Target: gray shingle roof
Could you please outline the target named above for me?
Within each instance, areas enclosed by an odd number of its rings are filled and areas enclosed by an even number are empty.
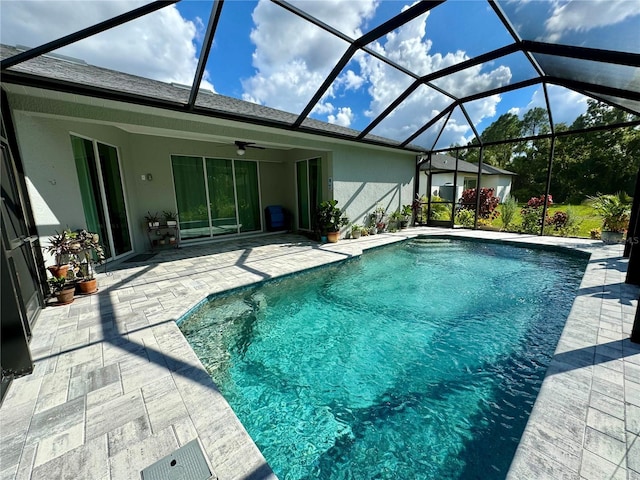
[[[456,168],[456,161],[455,157],[443,154],[435,154],[437,155],[432,155],[431,160],[424,163],[420,166],[421,171],[425,171],[430,170],[436,172],[453,172]],[[518,174],[496,167],[487,164],[483,164],[482,169],[482,174],[489,175],[507,175],[514,176]],[[478,174],[478,165],[458,159],[458,172]]]
[[[83,62],[76,62],[48,55],[43,55],[19,64],[7,70],[60,81],[133,95],[163,100],[179,106],[187,104],[190,91],[185,87],[87,64]],[[196,107],[210,111],[213,115],[217,112],[253,119],[279,123],[289,128],[297,119],[299,115],[203,90],[200,90],[196,100]],[[360,132],[356,130],[308,118],[301,125],[319,132],[355,138]],[[19,54],[20,50],[11,46],[0,44],[0,58],[4,59]],[[366,135],[367,140],[391,146],[398,146],[399,142],[386,138],[373,135]],[[418,146],[409,146],[408,149],[419,150]]]

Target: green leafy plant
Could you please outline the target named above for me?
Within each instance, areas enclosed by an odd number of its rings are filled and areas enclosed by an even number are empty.
[[[50,287],[51,291],[52,294],[56,294],[62,291],[66,285],[67,281],[65,277],[51,277],[48,279],[48,283]]]
[[[499,206],[500,212],[500,218],[502,225],[503,230],[508,230],[514,220],[518,208],[517,199],[513,197],[509,197]]]
[[[430,209],[430,220],[450,220],[451,208],[452,208],[451,204],[442,203],[446,201],[443,198],[436,195],[431,196]]]
[[[459,209],[455,217],[455,223],[464,227],[470,228],[474,227],[475,215],[473,210],[465,209]]]
[[[521,210],[522,222],[521,230],[523,233],[534,234],[539,234],[541,228],[543,224],[543,211],[545,203],[548,206],[554,203],[551,195],[548,196],[542,195],[538,197],[532,197]]]
[[[632,199],[624,192],[619,192],[616,194],[600,194],[594,197],[588,197],[590,203],[597,212],[603,218],[603,230],[614,232],[623,232],[627,229],[630,217],[631,205]]]
[[[316,211],[316,224],[321,233],[334,232],[338,232],[342,226],[348,225],[348,218],[337,205],[338,201],[336,200],[322,201]]]
[[[77,276],[85,280],[93,279],[95,272],[94,265],[103,263],[105,259],[104,248],[100,242],[98,234],[82,229],[73,233],[71,249],[75,258],[73,259],[74,267],[78,269]]]
[[[163,211],[163,215],[165,222],[170,221],[177,221],[177,214],[176,212],[168,211]]]
[[[145,214],[145,221],[149,223],[155,223],[160,221],[160,218],[157,212],[156,212],[152,214],[152,213],[148,211],[147,214],[146,216]]]
[[[72,232],[68,229],[62,231],[62,233],[55,232],[57,233],[48,238],[48,244],[44,249],[53,256],[57,265],[61,265],[65,263],[65,257],[72,253],[70,249]]]

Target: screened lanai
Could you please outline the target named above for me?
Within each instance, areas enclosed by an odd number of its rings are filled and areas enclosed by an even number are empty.
[[[460,0],[404,2],[395,0],[310,0],[292,1],[208,0],[103,2],[27,0],[0,2],[0,85],[2,89],[3,211],[2,306],[2,398],[10,380],[32,372],[29,344],[38,314],[44,308],[48,282],[41,239],[72,222],[76,228],[85,218],[77,172],[74,142],[96,153],[109,152],[116,178],[124,187],[118,201],[129,216],[111,223],[112,252],[117,262],[148,249],[148,232],[141,227],[144,213],[173,208],[179,212],[186,240],[223,238],[256,242],[265,231],[264,206],[281,204],[293,212],[294,226],[309,234],[314,203],[338,197],[354,224],[364,221],[376,207],[391,212],[416,201],[425,207],[424,224],[478,230],[498,228],[481,215],[481,195],[467,196],[456,192],[487,189],[486,172],[509,172],[511,197],[522,207],[529,199],[554,198],[554,203],[580,206],[588,196],[621,191],[634,198],[626,239],[627,283],[640,284],[640,44],[640,7],[636,1],[568,1]],[[447,221],[433,217],[432,197],[420,198],[425,175],[441,153],[472,168],[450,170],[455,197],[446,201]],[[548,202],[543,202],[527,233],[520,226],[501,233],[555,234]],[[45,454],[11,445],[7,449],[46,473]],[[119,286],[109,285],[128,309],[134,277]],[[111,291],[105,288],[86,311],[102,314]],[[83,312],[60,317],[62,342],[66,334],[64,322],[93,320]],[[106,204],[111,190],[97,172],[92,179]],[[621,266],[609,257],[600,257],[612,279]],[[155,346],[138,347],[131,323],[130,357]],[[90,371],[97,383],[108,381],[113,370]],[[98,342],[92,329],[86,341]],[[69,340],[71,356],[79,348]],[[628,307],[618,315],[628,320]],[[610,321],[603,307],[603,325]],[[603,294],[617,299],[614,289]],[[456,217],[464,209],[464,222]]]
[[[600,2],[422,1],[407,5],[401,2],[341,2],[223,1],[148,2],[75,8],[65,5],[56,6],[56,15],[81,17],[72,22],[47,22],[46,31],[37,27],[52,8],[41,2],[12,2],[3,6],[2,44],[15,46],[18,50],[4,50],[1,66],[4,84],[32,86],[267,126],[367,144],[380,145],[416,152],[417,164],[428,159],[428,153],[466,147],[463,158],[504,168],[518,157],[516,145],[553,139],[547,147],[546,172],[552,172],[555,139],[567,135],[620,127],[637,128],[640,108],[639,43],[637,36],[640,18],[635,2],[615,2],[606,6]],[[172,88],[146,88],[145,82],[113,81],[94,75],[73,74],[73,64],[85,63],[170,83]],[[499,164],[483,149],[512,144],[512,158]],[[589,103],[619,113],[612,119],[583,118]],[[47,54],[71,63],[70,69],[51,69],[45,64]],[[187,33],[168,35],[151,26],[173,22]],[[507,117],[527,122],[518,129],[495,123]],[[538,195],[546,194],[553,177],[547,174],[538,190]],[[115,52],[111,56],[100,46],[110,44]],[[127,39],[126,51],[118,39]],[[636,171],[638,159],[629,159]],[[332,14],[339,7],[344,15]]]

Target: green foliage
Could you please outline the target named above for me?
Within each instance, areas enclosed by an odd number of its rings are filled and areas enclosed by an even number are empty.
[[[594,197],[589,197],[589,201],[593,207],[603,219],[603,229],[608,231],[617,232],[624,232],[628,226],[631,208],[631,198],[623,192],[619,192],[615,195],[609,194],[600,194]]]
[[[474,227],[475,218],[475,214],[473,210],[467,209],[459,209],[456,214],[455,219],[455,223],[464,227],[470,228]]]
[[[176,221],[177,219],[177,213],[172,211],[163,211],[163,216],[166,222],[167,221]]]
[[[348,219],[337,205],[338,201],[336,200],[330,200],[321,202],[316,212],[317,228],[323,233],[339,231],[340,227],[348,224]]]
[[[614,192],[619,190],[629,193],[633,191],[636,174],[640,166],[640,128],[626,127],[557,137],[555,143],[551,187],[557,201],[562,203],[579,204],[589,196],[595,196],[599,192]],[[547,138],[521,142],[514,142],[487,146],[484,150],[482,162],[515,172],[517,176],[513,177],[512,194],[518,198],[530,198],[546,190],[547,174],[551,150],[551,140]],[[528,111],[520,121],[517,116],[508,113],[501,116],[481,133],[481,137],[484,142],[546,134],[551,130],[546,109],[535,108]],[[570,125],[559,123],[555,124],[555,133],[623,123],[638,118],[624,111],[593,100],[588,100],[587,111],[581,115]],[[468,148],[461,151],[462,159],[475,164],[479,161],[479,148]],[[475,139],[467,146],[476,147],[480,144]]]
[[[159,214],[157,212],[153,213],[152,214],[149,210],[147,213],[147,215],[145,215],[145,221],[149,223],[153,223],[161,221],[160,220]]]
[[[431,199],[430,208],[430,219],[435,220],[450,220],[452,206],[448,203],[441,203],[446,201],[437,195],[432,195]]]
[[[517,198],[509,196],[506,201],[499,205],[500,213],[500,217],[502,225],[503,230],[508,230],[514,221],[518,208]]]
[[[564,211],[558,211],[554,212],[553,216],[550,216],[547,221],[547,225],[553,227],[553,230],[561,236],[573,236],[577,235],[580,229],[580,224],[582,221],[577,215],[574,209],[569,207]]]
[[[48,281],[52,294],[56,294],[63,290],[63,289],[67,282],[65,277],[52,277],[48,279]]]

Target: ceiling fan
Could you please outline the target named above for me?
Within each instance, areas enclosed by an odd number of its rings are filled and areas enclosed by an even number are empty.
[[[234,141],[236,142],[234,142],[237,147],[237,149],[236,153],[241,156],[245,154],[247,148],[261,149],[265,149],[265,147],[262,147],[257,145],[253,142]]]

